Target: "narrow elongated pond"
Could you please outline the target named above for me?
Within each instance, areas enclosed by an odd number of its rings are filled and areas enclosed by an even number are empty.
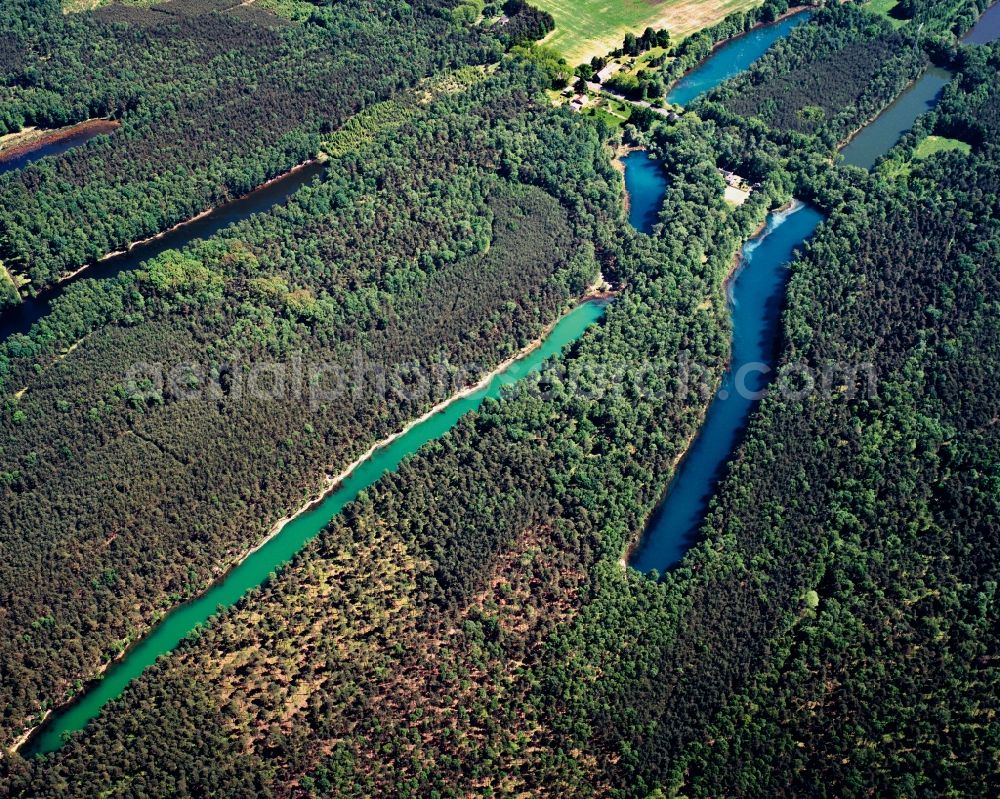
[[[662,571],[677,563],[696,539],[710,499],[725,471],[726,465],[745,432],[751,413],[771,379],[779,342],[780,324],[789,264],[796,249],[813,234],[824,217],[812,207],[797,202],[789,209],[772,213],[762,234],[744,246],[740,266],[727,287],[732,315],[732,345],[731,364],[715,397],[709,406],[703,425],[682,460],[667,490],[666,497],[654,515],[629,564],[642,572]]]
[[[539,347],[494,377],[487,386],[451,403],[441,411],[412,427],[408,431],[361,462],[332,493],[293,520],[198,598],[173,610],[144,638],[108,669],[103,678],[88,687],[77,702],[51,716],[23,748],[26,755],[44,754],[59,749],[66,735],[82,729],[109,702],[119,697],[125,688],[160,656],[173,650],[183,638],[214,615],[220,607],[230,607],[250,590],[263,584],[273,572],[289,561],[362,491],[387,473],[396,471],[403,459],[414,453],[424,444],[445,434],[467,413],[477,409],[487,397],[497,398],[503,386],[519,381],[575,341],[604,314],[606,302],[585,302],[560,319]]]
[[[129,251],[98,262],[72,278],[33,297],[25,298],[19,305],[4,310],[0,316],[0,342],[15,333],[25,333],[49,312],[52,302],[62,294],[70,284],[85,279],[106,279],[136,268],[143,262],[169,249],[179,249],[196,239],[208,238],[229,225],[284,203],[297,191],[325,169],[325,164],[315,161],[286,174],[240,198],[217,207],[204,216],[179,226],[160,237],[135,246]]]
[[[631,565],[643,572],[666,569],[675,564],[695,540],[710,498],[746,428],[752,410],[769,381],[777,353],[780,320],[789,264],[797,247],[813,234],[823,218],[817,210],[798,202],[789,209],[770,214],[764,232],[744,246],[741,265],[727,287],[733,318],[732,360],[720,390],[708,409],[705,422],[678,468],[665,497],[633,555]],[[22,748],[26,755],[37,755],[57,750],[67,735],[82,729],[107,703],[119,697],[128,684],[222,607],[229,607],[293,557],[354,498],[383,475],[396,470],[404,458],[451,429],[465,413],[477,409],[486,397],[498,397],[502,387],[521,379],[577,339],[603,315],[605,304],[593,302],[580,305],[557,323],[540,347],[493,378],[486,387],[455,401],[362,461],[336,490],[291,522],[198,598],[174,610],[70,706],[53,714]],[[626,157],[625,181],[630,198],[630,221],[638,229],[650,233],[666,192],[666,178],[659,165],[641,151]],[[889,132],[881,134],[882,152],[888,151],[898,138]],[[723,71],[703,92],[740,70],[723,75]],[[805,21],[801,14],[780,24]],[[296,172],[302,181],[312,176]]]
[[[742,72],[762,56],[774,42],[786,36],[797,26],[806,22],[811,16],[809,12],[803,12],[786,18],[775,23],[756,28],[719,46],[713,53],[678,81],[667,95],[667,102],[675,104],[686,105],[699,98],[724,81]]]
[[[871,169],[879,158],[894,146],[920,115],[932,109],[937,103],[944,88],[951,80],[951,73],[941,68],[930,68],[911,86],[907,89],[872,122],[859,132],[841,151],[846,163],[866,169]]]
[[[21,147],[14,147],[10,153],[0,153],[0,175],[22,168],[45,157],[58,155],[84,143],[99,135],[110,133],[118,127],[117,122],[102,119],[100,120],[90,120],[63,131],[54,131],[52,138],[44,138]]]

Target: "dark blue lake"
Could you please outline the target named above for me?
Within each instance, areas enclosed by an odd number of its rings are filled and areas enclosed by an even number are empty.
[[[732,316],[732,361],[719,390],[709,407],[704,423],[682,461],[629,564],[644,573],[655,569],[662,572],[678,562],[690,546],[695,543],[711,497],[725,472],[727,462],[745,433],[750,415],[771,378],[780,338],[780,318],[784,302],[789,264],[797,247],[812,235],[824,217],[808,205],[797,203],[789,210],[772,213],[762,234],[744,246],[741,265],[728,287]]]
[[[9,172],[20,169],[44,157],[59,155],[99,135],[107,134],[109,130],[98,125],[90,127],[84,127],[80,131],[53,142],[41,145],[17,156],[0,160],[0,175]]]
[[[207,214],[175,228],[161,236],[136,245],[129,251],[98,262],[72,278],[44,291],[35,297],[26,297],[19,305],[6,309],[0,316],[0,342],[16,333],[27,333],[35,323],[48,314],[52,302],[72,284],[85,279],[107,279],[136,268],[144,262],[170,249],[179,249],[196,239],[205,239],[234,223],[283,204],[299,189],[325,170],[325,163],[314,161],[263,186],[240,198],[219,206]]]
[[[905,91],[874,120],[855,136],[841,151],[846,163],[870,170],[880,157],[890,150],[911,127],[919,116],[935,107],[945,86],[952,80],[952,73],[942,68],[932,67],[927,70],[914,84]],[[962,41],[968,44],[987,44],[1000,38],[1000,3],[996,3],[986,10],[977,23]]]
[[[911,86],[906,90],[873,121],[862,130],[841,150],[845,163],[869,169],[911,128],[917,117],[933,108],[937,103],[943,89],[951,80],[951,73],[941,68],[930,68]]]
[[[677,82],[667,95],[667,101],[674,104],[687,105],[728,79],[743,71],[762,56],[774,42],[788,35],[791,30],[809,20],[810,14],[806,12],[788,17],[776,23],[757,28],[720,46],[705,60]]]
[[[644,233],[650,233],[657,222],[666,191],[667,181],[660,161],[649,157],[648,151],[639,150],[628,153],[622,160],[625,167],[625,183],[629,198],[629,222],[636,229]]]
[[[985,11],[971,31],[964,37],[963,42],[970,44],[986,44],[1000,39],[1000,3],[996,3]]]

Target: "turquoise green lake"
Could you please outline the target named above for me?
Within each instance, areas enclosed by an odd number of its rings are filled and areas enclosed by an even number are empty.
[[[169,653],[189,634],[224,608],[232,606],[249,591],[263,584],[327,526],[344,507],[385,474],[395,472],[403,460],[418,451],[423,445],[444,435],[466,414],[479,408],[485,398],[499,398],[502,388],[523,378],[581,337],[586,330],[603,316],[607,302],[586,302],[559,319],[541,346],[494,377],[486,387],[455,401],[433,416],[414,426],[404,435],[376,451],[364,461],[332,492],[310,509],[285,525],[280,532],[255,551],[201,596],[173,610],[80,696],[78,701],[53,714],[24,747],[23,753],[28,756],[53,752],[61,746],[66,736],[82,729],[111,701],[118,698],[129,683],[155,662],[159,656]]]

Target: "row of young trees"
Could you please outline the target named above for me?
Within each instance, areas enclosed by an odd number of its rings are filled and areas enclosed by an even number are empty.
[[[92,14],[60,15],[28,30],[7,30],[2,38],[16,43],[17,58],[6,61],[7,125],[59,125],[93,116],[113,115],[124,121],[120,131],[0,178],[0,258],[12,274],[29,281],[24,292],[41,289],[81,266],[241,194],[317,154],[321,137],[373,102],[386,99],[435,71],[485,57],[500,46],[467,28],[452,32],[441,5],[430,0],[415,5],[346,3],[316,10],[313,21],[274,29],[222,9],[219,3],[170,3],[161,8],[135,10],[154,18],[140,25],[119,5]]]
[[[790,139],[735,115],[655,124],[647,137],[670,179],[659,228],[650,237],[627,230],[602,145],[611,132],[535,101],[547,81],[505,66],[481,86],[437,101],[424,116],[378,138],[367,161],[402,165],[358,196],[415,204],[404,180],[438,143],[448,165],[417,181],[433,198],[477,196],[472,184],[453,177],[465,161],[509,184],[519,209],[544,218],[546,207],[570,208],[553,252],[578,239],[625,288],[600,325],[535,380],[525,382],[430,446],[349,506],[285,571],[133,684],[89,729],[48,760],[7,762],[7,792],[15,796],[90,796],[97,790],[138,795],[408,796],[490,794],[687,796],[991,795],[990,770],[998,748],[988,710],[995,690],[997,461],[997,280],[999,167],[991,130],[971,154],[938,155],[901,181],[829,164],[827,144],[813,135]],[[618,559],[644,526],[707,399],[676,391],[680,352],[718,376],[727,358],[726,309],[719,286],[740,243],[792,192],[816,200],[830,218],[792,267],[779,387],[766,398],[713,503],[700,543],[660,582],[622,569]],[[220,290],[210,275],[166,262],[102,300],[124,320],[153,304],[189,275],[179,303]],[[996,60],[968,54],[969,75],[950,89],[940,119],[972,125],[996,94]],[[873,363],[878,380],[874,395],[836,384],[830,393],[798,394],[797,369]],[[737,210],[725,205],[718,165],[752,167],[764,186]],[[320,187],[302,198],[378,220],[371,205],[338,202]],[[56,344],[19,341],[34,356],[8,366],[18,378]],[[31,634],[43,636],[60,621],[39,617]],[[296,263],[316,263],[298,235]],[[336,259],[343,261],[358,239],[348,232]],[[302,443],[296,438],[280,453],[292,464]],[[60,363],[76,370],[87,342]],[[529,221],[512,212],[507,225],[516,235]],[[355,266],[358,290],[378,279]],[[265,271],[226,263],[222,275]]]

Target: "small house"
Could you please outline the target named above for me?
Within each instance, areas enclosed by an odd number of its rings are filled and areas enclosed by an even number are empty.
[[[608,64],[597,73],[597,82],[603,83],[623,67],[618,63],[613,62]]]

